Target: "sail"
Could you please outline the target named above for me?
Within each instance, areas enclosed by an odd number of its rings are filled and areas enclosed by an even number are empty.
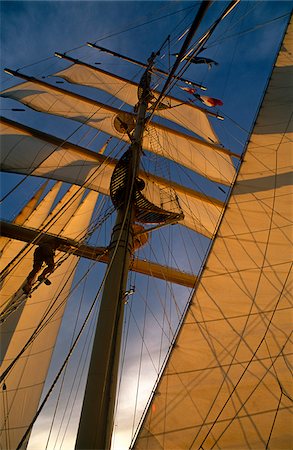
[[[42,184],[42,185],[35,194],[30,200],[24,207],[21,212],[17,215],[13,221],[14,224],[21,225],[25,222],[36,207],[42,195],[43,194],[48,182],[46,180],[46,182]],[[2,257],[3,251],[9,240],[8,238],[0,237],[0,253]]]
[[[112,74],[98,68],[93,68],[86,65],[77,63],[53,75],[60,77],[70,82],[93,87],[105,91],[126,103],[135,106],[137,102],[138,88],[138,84]],[[165,96],[163,103],[166,108],[156,110],[155,114],[178,124],[197,134],[207,140],[218,143],[218,139],[207,117],[208,113],[200,108],[196,107],[189,103],[184,102],[173,97]],[[159,96],[159,92],[151,91],[155,101]]]
[[[290,371],[290,359],[292,352],[290,337],[292,322],[292,207],[292,190],[290,184],[292,125],[292,28],[292,23],[288,29],[267,89],[246,153],[239,175],[201,279],[154,394],[133,447],[139,449],[206,449],[210,448],[233,449],[287,449],[292,447],[292,383]]]
[[[2,361],[5,355],[11,338],[23,309],[24,303],[23,292],[21,288],[24,281],[31,269],[33,258],[33,248],[29,248],[25,249],[25,243],[16,240],[8,239],[6,245],[0,259],[0,268],[1,272],[5,270],[9,266],[9,275],[5,277],[1,283],[1,298],[0,307],[1,319],[13,313],[8,322],[1,325],[0,360]],[[55,184],[36,208],[31,213],[23,223],[29,227],[39,229],[47,216],[55,200],[61,186],[61,182]],[[21,222],[23,216],[23,210],[15,219],[15,223]],[[23,250],[25,253],[25,258],[21,259],[16,258]],[[31,202],[30,200],[23,209],[27,211]],[[7,238],[1,238],[2,241]]]
[[[6,247],[0,260],[0,270],[3,271],[3,279],[1,289],[1,319],[6,319],[13,311],[13,316],[9,317],[9,322],[2,325],[1,354],[1,359],[4,357],[9,340],[10,340],[25,303],[25,299],[22,289],[23,283],[31,270],[33,263],[33,253],[35,249],[33,245],[28,246],[23,242],[11,239]],[[49,232],[57,235],[61,233],[68,222],[68,218],[74,215],[80,203],[84,190],[77,186],[72,185],[50,214],[49,213],[51,207],[61,187],[61,183],[57,182],[34,211],[24,224],[27,227]],[[64,212],[66,207],[66,214]]]
[[[27,219],[29,219],[37,207],[39,201],[40,201],[41,197],[43,194],[48,183],[48,181],[46,181],[46,182],[42,184],[35,194],[23,208],[19,214],[17,215],[13,221],[14,224],[21,225],[25,223]]]
[[[15,261],[17,267],[9,273],[10,281],[4,279],[1,288],[1,309],[3,308],[11,295],[19,288],[31,269],[32,255],[32,247],[26,255],[26,261]],[[61,186],[61,182],[57,182],[52,188],[45,197],[24,222],[25,226],[37,229],[41,227],[47,217],[59,191]],[[0,263],[0,270],[3,271],[7,265],[11,263],[21,250],[25,247],[25,243],[14,240],[9,240],[9,242],[6,246],[1,256]],[[17,223],[21,216],[19,215],[16,219]]]
[[[27,130],[18,125],[2,120],[0,124],[1,130],[1,145],[3,149],[1,153],[1,170],[9,171],[54,179],[76,184],[109,195],[109,187],[111,178],[116,161],[96,153],[68,143],[63,145],[61,140],[42,134]],[[175,193],[184,216],[180,224],[211,238],[214,234],[217,225],[223,210],[223,203],[216,199],[165,179],[141,172],[141,177],[145,182],[144,195],[154,204],[160,206],[166,201],[167,209],[173,204],[172,199]],[[24,163],[22,154],[27,155]]]
[[[103,104],[52,86],[43,82],[29,81],[8,89],[0,93],[4,97],[16,100],[35,110],[71,119],[98,129],[119,139],[129,142],[125,127],[129,132],[133,130],[135,123],[133,114]],[[204,177],[229,186],[234,179],[235,171],[231,156],[238,156],[219,146],[185,134],[160,124],[150,123],[144,136],[143,145],[145,149],[171,160],[198,173]]]
[[[43,284],[38,287],[27,301],[7,350],[2,367],[3,371],[16,358],[19,352],[37,329],[41,320],[48,313],[52,320],[47,321],[44,330],[39,333],[31,344],[17,360],[14,366],[5,379],[5,390],[1,391],[5,407],[2,411],[1,426],[1,448],[12,449],[16,448],[36,412],[54,347],[60,324],[71,287],[77,263],[78,257],[70,255],[58,266],[50,277],[52,284],[48,287]],[[58,229],[58,224],[54,224],[54,230],[62,236],[80,240],[85,236],[97,199],[98,192],[90,192],[79,207],[75,206],[75,213],[69,208],[65,214],[67,218],[67,224],[62,223]],[[9,333],[9,319],[4,324]],[[30,258],[25,263],[31,267]],[[22,280],[27,276],[23,273]],[[57,205],[57,211],[61,207]]]

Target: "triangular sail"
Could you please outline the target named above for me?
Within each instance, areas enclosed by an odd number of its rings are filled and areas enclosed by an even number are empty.
[[[20,225],[24,224],[36,207],[47,185],[48,181],[44,182],[37,191],[27,203],[21,211],[15,218],[13,221],[14,224]],[[1,257],[3,255],[3,251],[9,240],[8,238],[0,237],[0,253]]]
[[[4,278],[1,288],[1,310],[6,306],[7,301],[21,285],[27,275],[31,269],[31,265],[33,249],[28,247],[26,257],[26,261],[15,261],[16,267],[15,269],[9,268],[9,282]],[[61,182],[57,182],[52,188],[45,197],[26,220],[25,219],[24,225],[32,228],[39,229],[43,224],[48,215],[51,208],[55,200],[61,186]],[[1,272],[14,260],[16,255],[25,247],[25,243],[11,239],[2,253],[0,261],[0,270]]]
[[[18,323],[9,346],[2,367],[2,371],[12,362],[27,341],[34,332],[45,313],[50,310],[50,316],[52,313],[55,320],[51,320],[19,359],[7,376],[5,382],[6,391],[0,391],[6,406],[2,409],[1,430],[1,444],[3,448],[15,449],[35,414],[46,377],[48,368],[66,303],[70,290],[78,260],[76,256],[70,255],[54,272],[50,277],[52,283],[50,287],[42,285],[38,287],[26,304]],[[61,224],[59,232],[64,236],[81,240],[85,236],[97,199],[98,193],[90,192],[74,214],[70,209],[66,211],[67,225]],[[57,232],[58,226],[56,222],[54,231]],[[9,328],[9,321],[4,323]]]
[[[292,48],[292,25],[290,25],[277,61],[230,201],[199,284],[178,336],[133,447],[139,449],[204,449],[208,448],[243,449],[287,449],[292,447],[292,381],[290,372],[292,311],[292,207],[292,193],[289,168],[291,164],[290,143],[292,139],[292,60],[290,52]]]

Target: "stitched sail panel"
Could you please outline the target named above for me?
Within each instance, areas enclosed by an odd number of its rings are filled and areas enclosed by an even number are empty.
[[[72,83],[80,84],[93,87],[105,91],[126,103],[135,106],[138,100],[137,94],[138,88],[138,84],[114,75],[98,68],[93,68],[78,64],[74,64],[54,75],[64,79]],[[217,143],[218,139],[208,119],[208,113],[190,104],[174,98],[175,97],[165,96],[163,103],[166,107],[165,109],[156,109],[155,114],[178,124],[204,138],[205,140]],[[153,97],[153,103],[159,96],[159,92],[152,91]]]
[[[68,118],[95,128],[125,141],[130,142],[126,131],[132,131],[134,115],[100,103],[89,100],[84,97],[71,95],[66,91],[57,89],[47,84],[30,81],[3,91],[1,95],[18,101],[38,111]],[[143,148],[184,166],[214,181],[227,185],[231,184],[236,173],[229,153],[219,146],[185,134],[162,125],[152,123],[147,128],[143,141]]]
[[[56,144],[51,143],[35,136],[20,127],[13,126],[3,121],[0,125],[1,131],[1,170],[10,171],[69,182],[109,195],[110,180],[115,166],[114,162],[92,152],[84,150],[68,143],[64,148]],[[209,237],[213,236],[223,209],[223,204],[217,200],[178,185],[169,181],[148,175],[140,174],[145,183],[143,193],[149,201],[160,207],[164,195],[164,204],[167,205],[167,196],[170,198],[169,188],[176,192],[179,204],[185,217],[179,223],[204,235]]]
[[[7,410],[1,419],[1,443],[3,448],[15,449],[35,414],[37,409],[46,376],[68,296],[70,292],[78,257],[70,255],[54,272],[50,277],[52,282],[51,286],[40,285],[26,302],[8,346],[2,366],[2,371],[10,364],[36,329],[45,312],[52,306],[53,319],[48,323],[44,332],[40,333],[34,341],[22,355],[6,378],[6,392],[1,391],[1,395],[5,395]],[[82,239],[86,233],[98,196],[97,192],[91,192],[79,206],[75,202],[75,212],[70,208],[66,211],[67,223],[65,227],[63,220],[58,229],[58,220],[54,226],[55,233],[59,232],[63,236],[78,239]],[[14,314],[5,323],[4,333],[11,334],[11,325],[14,321]],[[32,253],[24,257],[23,262],[27,267],[28,272],[32,266]],[[22,272],[17,273],[18,279],[24,281],[27,274],[22,266]],[[8,410],[10,415],[4,417]],[[7,442],[7,431],[10,435]],[[60,203],[56,208],[60,210]],[[55,260],[59,259],[57,254]]]
[[[252,449],[286,449],[292,447],[292,386],[290,368],[292,353],[291,329],[292,305],[292,238],[293,234],[292,191],[289,180],[289,169],[292,163],[292,157],[288,149],[292,127],[292,103],[289,97],[281,95],[291,83],[292,59],[289,52],[292,47],[292,25],[290,25],[260,110],[234,190],[199,284],[153,398],[134,446],[138,449],[157,449],[166,448],[170,450],[191,448]]]

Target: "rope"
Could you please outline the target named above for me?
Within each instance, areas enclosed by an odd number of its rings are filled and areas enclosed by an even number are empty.
[[[101,227],[104,222],[111,216],[115,209],[116,208],[112,207],[105,216],[96,223],[92,223],[91,227],[89,227],[86,235],[84,236],[83,231],[78,235],[76,236],[75,240],[78,240],[79,237],[85,237],[82,241],[79,242],[77,248],[83,245],[84,239],[89,238],[97,229],[97,228]],[[27,298],[27,296],[24,292],[21,297],[17,299],[17,302],[13,302],[13,304],[8,306],[9,308],[0,313],[0,322],[4,322],[8,317],[18,309]],[[55,266],[54,271],[71,256],[70,252],[65,255],[60,257]],[[43,283],[38,281],[34,288],[30,291],[30,295]],[[107,248],[100,258],[108,252]],[[8,298],[7,302],[11,301]]]
[[[63,375],[58,395],[56,402],[49,432],[47,439],[46,445],[45,449],[47,449],[49,444],[50,439],[58,409],[62,391],[65,380],[67,369],[66,365]],[[79,318],[84,297],[87,278],[85,278],[84,281],[82,291],[79,302],[78,309],[75,320],[75,323],[72,331],[71,346],[73,343],[73,337],[76,331]],[[71,397],[73,387],[75,380],[79,368],[79,364],[76,369],[75,375],[65,408],[64,407],[64,412],[59,426],[59,430],[55,440],[54,448],[55,448],[63,422],[64,418],[68,406],[70,395]],[[90,266],[94,267],[95,263],[91,262]]]
[[[80,329],[80,330],[69,351],[67,356],[64,361],[44,399],[37,411],[32,421],[28,427],[21,440],[16,450],[20,450],[22,445],[26,440],[29,435],[33,425],[43,408],[46,402],[54,388],[66,365],[73,352],[84,329],[86,324],[87,323],[95,305],[98,297],[104,284],[108,274],[111,268],[120,243],[123,231],[127,218],[127,212],[129,211],[131,198],[135,183],[135,178],[133,173],[133,177],[131,181],[130,193],[126,207],[126,211],[119,235],[115,247],[113,251],[112,257],[105,274],[102,282],[100,286],[92,304],[83,324]],[[0,381],[3,380],[6,375],[7,369],[1,378],[0,377]]]
[[[5,435],[6,447],[9,448],[10,448],[10,442],[9,423],[8,403],[8,397],[7,388],[5,383],[4,382],[2,386],[3,398],[3,413],[4,421],[3,426]]]
[[[268,439],[267,440],[265,448],[266,450],[269,449],[269,444],[273,431],[276,421],[278,413],[280,409],[280,406],[283,394],[282,391],[281,391],[279,400],[274,417],[271,428]]]
[[[192,6],[187,7],[175,12],[170,13],[142,23],[137,25],[131,26],[127,28],[124,30],[116,32],[111,34],[105,35],[106,36],[100,38],[94,42],[96,44],[101,41],[124,33],[150,24],[156,22],[160,20],[177,14],[183,11],[189,10],[194,8],[193,4]]]

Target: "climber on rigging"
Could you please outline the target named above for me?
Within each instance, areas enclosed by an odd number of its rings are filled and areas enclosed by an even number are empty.
[[[55,265],[54,261],[55,251],[60,245],[60,241],[56,238],[52,238],[40,244],[37,248],[34,253],[33,268],[29,274],[26,281],[25,285],[23,286],[23,290],[26,295],[30,292],[36,276],[41,269],[44,261],[47,265],[39,276],[37,281],[43,282],[47,285],[51,285],[51,281],[47,279],[47,275],[51,274],[54,270]]]

